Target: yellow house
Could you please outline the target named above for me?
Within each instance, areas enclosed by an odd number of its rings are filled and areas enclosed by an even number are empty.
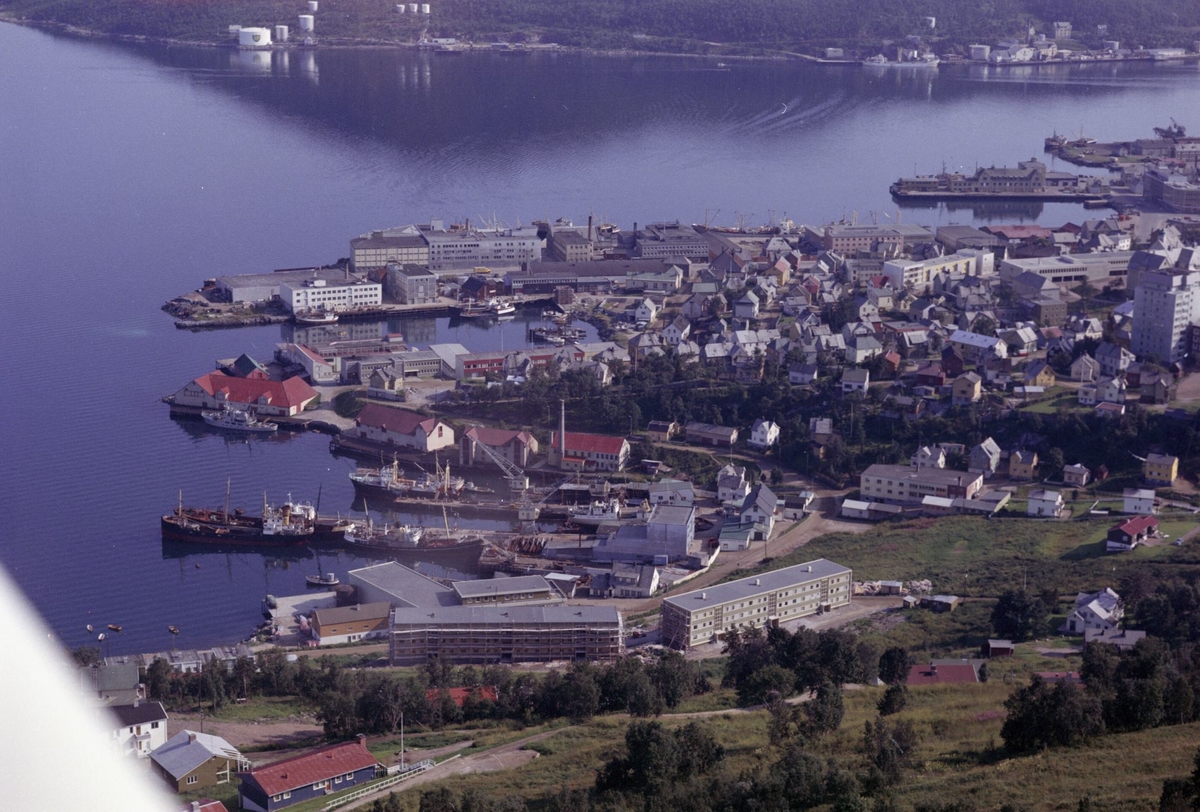
[[[1170,455],[1156,454],[1148,454],[1144,464],[1144,478],[1147,483],[1152,485],[1169,486],[1173,484],[1174,480],[1178,475],[1178,458]]]
[[[1039,360],[1031,363],[1027,368],[1025,374],[1025,381],[1027,386],[1051,387],[1055,385],[1056,381],[1056,374],[1052,368],[1044,361]]]
[[[1010,479],[1030,480],[1034,479],[1038,460],[1036,452],[1024,451],[1015,451],[1009,457],[1009,475]]]
[[[982,395],[982,379],[976,372],[967,372],[954,379],[952,386],[952,401],[954,405],[964,405],[979,401]]]

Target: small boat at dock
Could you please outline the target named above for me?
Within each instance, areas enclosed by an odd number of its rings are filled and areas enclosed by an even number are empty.
[[[219,429],[240,432],[259,433],[273,433],[278,431],[278,425],[268,421],[258,419],[254,412],[249,409],[237,409],[226,404],[220,411],[202,411],[201,416],[205,423],[210,426]]]
[[[310,575],[306,576],[306,585],[313,587],[322,587],[337,586],[340,582],[336,574],[332,572],[328,572],[320,575]]]
[[[325,310],[302,310],[294,312],[293,316],[295,323],[299,325],[310,326],[316,326],[333,324],[337,322],[339,318],[338,314],[334,312]]]

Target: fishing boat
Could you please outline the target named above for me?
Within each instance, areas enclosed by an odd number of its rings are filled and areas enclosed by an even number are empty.
[[[278,426],[273,423],[259,419],[251,409],[239,409],[225,404],[220,411],[202,411],[201,416],[206,424],[215,428],[232,431],[258,433],[273,433],[278,431]]]
[[[414,479],[403,477],[403,472],[395,458],[390,466],[381,465],[378,469],[360,467],[348,475],[356,490],[365,495],[393,497],[407,494],[411,489]]]
[[[181,492],[179,503],[173,512],[161,517],[162,536],[166,540],[211,544],[287,546],[304,544],[314,541],[338,540],[355,525],[351,521],[340,517],[320,516],[311,503],[293,501],[290,494],[287,501],[277,506],[268,505],[265,495],[261,517],[248,516],[237,510],[230,512],[228,505],[228,483],[225,509],[217,509],[184,507]]]
[[[484,303],[489,315],[500,317],[512,315],[516,313],[516,307],[509,299],[493,298]]]
[[[471,494],[482,495],[488,495],[497,493],[494,489],[478,485],[468,480],[463,487],[463,492]]]
[[[299,325],[312,326],[316,326],[333,324],[338,321],[338,314],[334,312],[321,309],[313,309],[296,311],[293,315],[295,323]]]
[[[320,575],[310,575],[306,576],[306,586],[321,587],[337,586],[340,582],[336,574],[332,572],[328,572]]]
[[[481,552],[484,541],[482,537],[474,534],[462,534],[450,528],[443,508],[445,531],[430,535],[423,527],[396,522],[376,526],[368,517],[367,523],[346,534],[345,539],[346,546],[351,549],[397,556],[408,556],[418,559],[443,556],[454,557],[476,556]]]
[[[573,507],[568,510],[569,520],[577,524],[598,524],[619,521],[622,517],[622,507],[620,501],[614,497],[606,500],[595,500],[586,505]]]

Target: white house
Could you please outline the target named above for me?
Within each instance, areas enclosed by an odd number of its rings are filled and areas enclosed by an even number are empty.
[[[1079,593],[1076,598],[1074,611],[1069,615],[1065,624],[1060,630],[1075,634],[1085,634],[1088,630],[1106,632],[1117,628],[1123,616],[1124,606],[1121,597],[1109,587],[1096,593]]]
[[[1155,514],[1155,492],[1151,489],[1125,489],[1123,493],[1123,506],[1122,513],[1130,514],[1151,515]]]
[[[753,448],[764,450],[778,443],[780,432],[780,426],[772,421],[760,418],[753,425],[747,444]]]
[[[689,482],[667,478],[650,484],[648,488],[648,500],[651,505],[664,504],[689,506],[693,504],[695,499],[693,485]]]
[[[151,752],[165,744],[168,738],[167,731],[168,717],[161,703],[138,700],[132,704],[111,706],[106,710],[112,713],[115,718],[113,725],[113,740],[120,753],[141,758],[148,758]]]
[[[865,369],[848,369],[843,372],[841,380],[841,390],[843,394],[848,394],[853,392],[857,392],[865,396],[869,386],[870,378],[869,371]]]
[[[759,484],[748,494],[743,502],[740,513],[740,521],[744,524],[754,523],[762,526],[764,539],[769,537],[774,528],[774,524],[778,513],[782,505],[782,501],[765,485]]]
[[[430,452],[454,446],[456,442],[453,428],[438,418],[427,417],[410,410],[368,403],[357,416],[351,436],[381,445],[415,449],[419,451]]]
[[[923,446],[914,453],[910,459],[910,463],[913,467],[920,468],[935,468],[944,469],[946,465],[946,453],[941,447],[935,446]]]
[[[638,305],[635,311],[635,321],[648,323],[653,321],[658,315],[661,309],[659,305],[649,298],[645,298]]]
[[[1060,492],[1036,489],[1029,491],[1027,507],[1027,516],[1059,518],[1065,509],[1065,503]]]
[[[729,463],[718,472],[717,481],[718,501],[722,503],[733,502],[740,504],[750,492],[750,486],[746,479],[746,469]]]

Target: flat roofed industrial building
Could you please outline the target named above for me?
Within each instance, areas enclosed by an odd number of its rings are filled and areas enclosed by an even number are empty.
[[[712,641],[725,632],[740,626],[760,627],[775,621],[784,622],[850,603],[852,570],[824,559],[812,561],[664,599],[662,606],[663,643],[676,648],[685,649]]]
[[[573,606],[452,606],[435,609],[398,608],[393,612],[390,642],[390,661],[393,666],[414,665],[437,659],[460,664],[480,664],[586,660],[605,661],[618,658],[624,654],[622,617],[615,607]]]
[[[463,605],[487,604],[501,604],[512,605],[561,600],[562,595],[556,590],[540,575],[530,575],[511,577],[497,577],[488,579],[453,582],[453,587]]]

